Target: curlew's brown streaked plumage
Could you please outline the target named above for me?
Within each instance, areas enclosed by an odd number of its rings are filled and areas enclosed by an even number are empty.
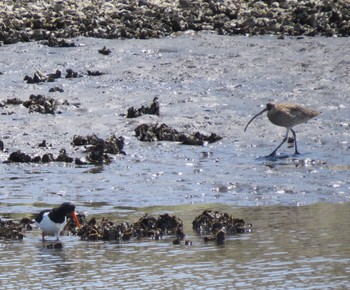
[[[306,108],[302,106],[296,104],[280,103],[281,104],[268,103],[264,109],[259,113],[252,118],[245,127],[244,132],[245,132],[250,123],[258,116],[262,114],[267,111],[267,116],[270,121],[274,124],[278,126],[284,127],[287,129],[286,134],[283,140],[271,154],[266,157],[274,157],[277,151],[286,141],[288,137],[289,130],[292,132],[294,139],[295,154],[300,154],[297,148],[296,133],[292,128],[297,125],[306,122],[312,118],[320,114],[320,112],[316,110]]]

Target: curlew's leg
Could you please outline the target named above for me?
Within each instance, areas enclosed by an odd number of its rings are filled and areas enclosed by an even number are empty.
[[[44,236],[45,238],[45,233],[43,231],[42,234],[42,242],[46,241],[45,240],[45,239]]]
[[[277,147],[270,155],[266,156],[267,157],[275,157],[276,155],[277,150],[287,141],[288,135],[290,129],[288,127],[286,133],[286,134],[282,141]],[[295,131],[293,134],[294,136]]]
[[[295,155],[299,155],[301,153],[298,152],[297,145],[296,135],[295,131],[291,128],[291,129],[294,139],[295,154]]]

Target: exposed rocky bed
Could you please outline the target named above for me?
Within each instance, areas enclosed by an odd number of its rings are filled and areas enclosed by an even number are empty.
[[[14,162],[21,163],[38,163],[59,162],[74,163],[78,165],[94,164],[98,165],[103,164],[108,164],[113,161],[108,154],[121,154],[126,155],[124,149],[124,138],[121,136],[117,137],[112,135],[104,141],[95,134],[84,136],[77,135],[73,136],[72,147],[83,146],[87,156],[84,159],[68,156],[67,149],[63,148],[60,150],[58,156],[54,157],[53,153],[44,153],[42,156],[38,155],[32,156],[23,152],[25,148],[10,153],[8,158],[4,163],[10,163]],[[222,137],[214,133],[208,136],[204,135],[199,132],[187,135],[179,132],[165,124],[160,125],[156,124],[141,124],[135,128],[135,135],[141,141],[168,141],[181,142],[181,144],[202,146],[206,143],[212,143],[222,139]],[[27,108],[29,113],[56,114],[61,112],[56,110],[59,105],[67,106],[71,104],[66,100],[60,103],[53,98],[44,96],[40,94],[36,95],[32,94],[27,101],[23,101],[17,97],[13,98],[8,98],[0,103],[0,107],[5,108],[22,105]],[[143,106],[137,109],[133,107],[128,108],[126,118],[136,118],[146,114],[160,116],[160,105],[156,96],[149,107]],[[30,84],[52,81],[63,76],[58,69],[55,73],[47,75],[39,71],[35,72],[33,77],[26,76],[23,80]],[[77,77],[82,77],[78,73],[68,68],[66,78]],[[38,146],[44,149],[49,147],[44,139]],[[0,150],[3,151],[4,147],[4,143],[0,139]],[[93,75],[102,75],[95,71]],[[60,88],[54,88],[55,91],[60,91]],[[92,74],[89,70],[87,75]],[[6,114],[11,115],[13,111]]]
[[[159,240],[166,236],[172,235],[176,240],[183,240],[185,236],[183,229],[183,224],[182,220],[175,216],[171,216],[167,214],[160,215],[157,217],[150,216],[146,214],[134,223],[122,222],[117,224],[103,217],[99,223],[94,217],[88,220],[82,215],[78,217],[81,222],[82,226],[77,233],[81,238],[83,240],[103,240],[126,241],[130,240],[132,238],[150,238],[155,240]],[[74,222],[70,220],[70,221],[67,225],[68,230],[71,231],[70,228],[74,229]]]
[[[183,221],[179,218],[173,215],[166,214],[161,214],[157,217],[146,214],[134,223],[124,222],[116,223],[104,217],[99,222],[93,217],[88,220],[84,214],[78,212],[77,216],[82,227],[77,228],[75,223],[70,216],[67,216],[67,223],[61,235],[73,235],[78,236],[83,240],[89,241],[93,240],[114,241],[121,242],[136,239],[147,238],[157,240],[163,239],[163,237],[169,237],[173,238],[173,244],[177,245],[183,243],[186,245],[192,245],[192,240],[185,240],[186,235],[183,228]],[[231,235],[239,233],[246,233],[251,232],[252,224],[246,224],[244,220],[239,218],[234,218],[227,213],[221,213],[217,211],[206,210],[194,219],[192,223],[194,231],[201,235],[205,242],[214,241],[220,244],[224,243],[227,235]],[[33,229],[34,221],[26,217],[19,221],[8,220],[4,221],[0,219],[0,238],[11,240],[19,240],[25,238],[25,232]],[[62,248],[61,242],[50,242],[49,240],[44,243],[44,247],[51,248]]]
[[[196,217],[192,222],[193,228],[197,233],[204,236],[204,241],[208,242],[211,241],[215,241],[218,243],[222,243],[226,240],[226,235],[234,235],[232,234],[251,232],[252,224],[246,224],[244,220],[239,218],[235,218],[227,213],[223,213],[216,211],[209,210],[205,210],[202,214]]]
[[[238,34],[249,34],[307,35],[346,36],[350,35],[350,4],[347,0],[331,1],[316,1],[312,0],[300,1],[275,0],[269,1],[229,1],[197,0],[193,1],[185,0],[172,1],[168,0],[161,1],[157,0],[93,1],[77,1],[69,0],[63,1],[45,0],[36,2],[5,0],[0,3],[0,41],[7,43],[14,43],[20,41],[46,40],[48,45],[67,46],[66,42],[60,42],[59,38],[67,38],[79,36],[106,38],[144,38],[162,37],[179,31],[192,30],[214,30],[221,34],[233,35]]]
[[[83,146],[87,156],[83,159],[70,157],[64,148],[60,150],[58,156],[56,157],[51,153],[44,153],[42,156],[38,155],[33,156],[24,153],[18,150],[11,153],[5,163],[10,163],[14,162],[19,163],[40,163],[57,162],[74,163],[78,165],[82,165],[93,164],[97,165],[102,164],[108,164],[112,161],[108,154],[116,155],[117,154],[126,154],[123,150],[124,144],[124,139],[122,136],[118,137],[112,135],[105,140],[101,139],[97,135],[94,134],[85,136],[76,135],[74,136],[71,144],[75,147],[79,146]],[[48,146],[45,139],[37,146],[39,147],[48,148]]]
[[[217,141],[222,139],[222,137],[214,133],[207,135],[202,134],[199,132],[192,134],[186,134],[179,132],[175,129],[168,126],[164,123],[160,125],[156,124],[144,124],[139,125],[135,130],[136,136],[140,141],[149,141],[147,142],[156,141],[167,141],[180,142],[185,145],[198,145],[200,146],[205,144],[205,142],[209,143],[213,143]]]
[[[4,220],[0,219],[0,238],[12,240],[21,240],[24,238],[26,229],[27,230],[32,230],[32,222],[31,220],[27,218],[23,218],[23,219],[19,221],[9,220]]]

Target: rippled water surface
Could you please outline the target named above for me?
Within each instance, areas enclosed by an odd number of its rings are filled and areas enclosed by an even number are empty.
[[[194,215],[202,212],[204,205],[188,205],[176,207],[163,207],[162,209],[176,214],[184,219],[187,238],[193,241],[193,246],[173,245],[171,237],[159,241],[147,240],[126,242],[121,244],[106,242],[91,242],[81,241],[74,237],[62,237],[64,249],[56,250],[42,248],[38,230],[30,232],[22,242],[4,242],[0,243],[2,255],[0,267],[1,273],[0,277],[3,289],[22,289],[28,287],[36,289],[59,287],[65,289],[98,288],[145,289],[184,288],[197,289],[255,288],[322,289],[326,288],[347,289],[350,270],[350,240],[346,227],[350,216],[348,204],[338,205],[323,204],[301,207],[276,206],[237,208],[215,204],[205,205],[224,211],[229,211],[253,223],[254,232],[230,237],[224,245],[206,244],[191,230],[191,221]],[[159,212],[151,208],[145,208],[146,212]]]
[[[59,106],[60,114],[50,115],[30,113],[22,106],[2,106],[0,118],[2,123],[1,138],[5,145],[5,151],[0,153],[1,162],[6,160],[9,153],[19,150],[32,155],[50,152],[56,154],[63,147],[71,157],[83,156],[82,150],[70,146],[74,134],[98,134],[102,139],[114,133],[125,138],[125,156],[115,156],[111,164],[102,166],[81,166],[60,163],[40,164],[0,164],[0,217],[12,218],[32,217],[42,209],[53,207],[67,200],[74,202],[78,211],[98,218],[105,216],[116,222],[126,221],[135,222],[145,213],[156,215],[167,212],[184,220],[186,238],[193,241],[193,246],[173,245],[171,236],[159,241],[144,239],[121,243],[81,241],[78,237],[62,237],[63,250],[43,249],[38,228],[28,232],[23,241],[1,241],[0,280],[1,289],[40,289],[44,288],[77,289],[166,289],[225,289],[232,288],[347,289],[350,271],[350,243],[347,228],[350,212],[349,101],[350,47],[348,38],[330,38],[277,39],[273,37],[227,37],[204,33],[183,35],[159,40],[102,40],[77,38],[78,47],[66,49],[49,47],[36,43],[26,43],[0,47],[1,100],[16,97],[26,100],[30,94],[48,94],[49,87],[58,86],[64,88],[64,92],[49,95],[61,101],[67,98],[74,106]],[[261,106],[270,101],[300,103],[321,111],[320,116],[296,128],[300,155],[292,156],[293,149],[284,144],[276,161],[265,158],[279,143],[286,131],[270,124],[265,115],[256,119],[245,134],[242,130],[250,118],[261,110]],[[253,224],[253,232],[229,237],[223,246],[205,242],[192,231],[192,220],[205,209],[224,211]],[[186,133],[196,132],[217,133],[224,138],[219,142],[199,147],[167,142],[142,143],[135,138],[134,128],[144,122],[164,123]],[[23,81],[24,74],[32,75],[36,69],[49,73],[68,68],[83,72],[83,77],[71,80],[59,79],[55,83],[27,84]],[[126,108],[150,104],[154,96],[160,97],[161,116],[143,116],[137,119],[125,119]],[[93,78],[85,75],[87,69],[102,70],[106,75]],[[105,45],[113,51],[109,58],[98,54],[96,50]],[[44,149],[37,146],[44,138],[50,146]]]

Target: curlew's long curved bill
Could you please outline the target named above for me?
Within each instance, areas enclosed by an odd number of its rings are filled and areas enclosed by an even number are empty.
[[[268,110],[265,108],[261,111],[261,112],[256,115],[249,121],[244,130],[244,132],[245,132],[250,123],[257,117],[262,114],[266,111]]]
[[[72,211],[71,214],[72,217],[76,223],[79,228],[81,227],[79,226],[81,226],[79,221],[74,211]]]

